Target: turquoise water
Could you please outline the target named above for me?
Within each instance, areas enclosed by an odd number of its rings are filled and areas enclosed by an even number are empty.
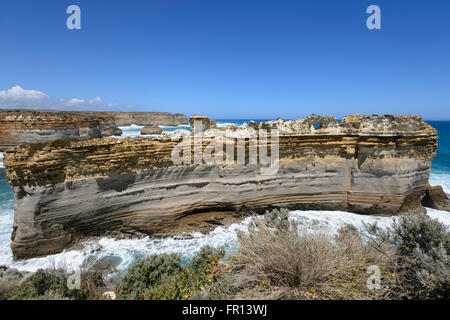
[[[39,268],[44,268],[52,266],[63,266],[69,269],[88,267],[100,259],[109,259],[117,262],[118,269],[122,271],[126,270],[132,262],[144,256],[166,252],[179,253],[183,259],[188,259],[204,245],[210,245],[214,247],[224,245],[228,251],[237,250],[237,230],[246,230],[249,219],[243,221],[227,227],[218,227],[208,235],[195,232],[186,237],[154,238],[148,238],[121,240],[106,238],[96,241],[85,242],[83,249],[66,251],[59,254],[17,262],[13,262],[10,246],[10,239],[13,221],[14,198],[6,178],[2,160],[3,158],[0,152],[0,265],[5,264],[24,270],[34,271]],[[338,228],[346,223],[350,223],[359,226],[364,222],[376,222],[383,227],[392,223],[392,218],[368,216],[338,211],[331,212],[325,211],[292,211],[291,217],[299,221],[304,228],[310,231],[319,231],[334,233]],[[436,158],[433,163],[430,180],[432,185],[442,185],[447,193],[450,193],[450,122],[438,121],[427,121],[439,131],[439,145]],[[431,209],[427,209],[429,215],[441,221],[450,226],[450,213]],[[137,136],[141,127],[137,126],[122,127],[123,133],[122,137]],[[225,119],[216,121],[219,128],[229,124],[240,125],[248,120]],[[179,130],[189,131],[189,126],[162,126],[164,132]],[[101,249],[92,253],[93,249],[100,246]]]

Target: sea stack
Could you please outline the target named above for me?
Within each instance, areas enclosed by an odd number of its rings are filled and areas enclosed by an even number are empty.
[[[140,129],[140,131],[141,135],[145,135],[160,134],[162,133],[162,129],[160,127],[152,125],[148,126],[146,126]]]
[[[184,149],[188,152],[206,152],[215,138],[206,133],[202,134],[177,136],[164,133],[160,137],[115,139],[101,138],[65,142],[60,144],[22,145],[6,151],[4,157],[7,175],[16,199],[11,248],[15,259],[22,259],[58,252],[75,242],[88,236],[101,235],[114,230],[130,234],[152,234],[181,221],[188,215],[211,212],[209,219],[214,218],[214,212],[247,210],[259,212],[276,207],[309,210],[340,210],[366,214],[397,214],[403,212],[425,212],[420,200],[428,193],[432,200],[439,196],[439,204],[444,205],[440,191],[428,188],[431,164],[436,152],[437,131],[417,116],[365,115],[349,115],[338,122],[334,116],[314,116],[288,121],[281,119],[245,126],[214,130],[218,135],[222,135],[224,147],[243,140],[246,154],[251,151],[250,136],[275,129],[279,136],[258,140],[257,159],[261,159],[263,151],[278,145],[279,155],[277,170],[271,174],[262,174],[265,164],[253,162],[247,156],[243,164],[225,161],[215,164],[195,160],[195,153],[190,157],[193,161],[174,162],[174,152],[182,143],[196,147]]]
[[[216,128],[216,121],[208,118],[207,116],[203,115],[200,116],[196,114],[195,114],[189,118],[191,132],[196,133],[200,133],[210,129]]]

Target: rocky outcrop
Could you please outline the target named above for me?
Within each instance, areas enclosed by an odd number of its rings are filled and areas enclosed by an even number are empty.
[[[210,119],[206,116],[204,115],[200,116],[196,114],[195,114],[189,118],[190,123],[190,128],[191,132],[195,132],[196,133],[205,131],[211,129],[216,128],[216,121],[212,119]]]
[[[0,112],[0,151],[12,146],[25,143],[45,142],[60,139],[74,138],[83,139],[102,137],[102,133],[99,119],[79,113],[46,111],[6,110]]]
[[[114,119],[114,124],[117,126],[122,126],[139,125],[143,126],[156,125],[164,125],[175,126],[180,125],[187,124],[187,117],[183,114],[176,113],[174,114],[167,112],[108,112],[108,115],[111,115]]]
[[[27,110],[0,110],[0,152],[9,147],[25,143],[38,143],[52,141],[60,139],[87,139],[100,137],[117,136],[122,136],[122,130],[117,126],[128,126],[133,124],[147,126],[170,125],[175,126],[188,123],[185,115],[177,113],[173,114],[165,112],[104,112],[82,111],[49,111]]]
[[[415,116],[370,116],[358,115],[346,116],[340,123],[333,117],[312,116],[294,121],[276,120],[247,126],[212,129],[192,135],[163,133],[159,138],[94,139],[38,146],[25,145],[6,151],[3,161],[16,199],[11,248],[15,258],[20,259],[57,252],[78,240],[93,235],[101,235],[112,230],[133,234],[153,234],[179,223],[183,218],[199,212],[222,211],[241,212],[247,210],[258,212],[274,207],[285,207],[296,209],[341,210],[370,214],[397,214],[404,211],[425,212],[420,200],[426,193],[432,160],[436,150],[436,130]],[[238,150],[230,159],[215,149],[214,154],[219,161],[212,163],[198,157],[197,151],[206,156],[213,141],[219,141],[224,149],[242,140],[245,152],[243,164],[233,160],[241,159]],[[262,170],[265,164],[248,155],[257,150],[257,159],[264,159],[263,154],[266,146],[271,156],[276,153],[277,139],[279,158],[276,171],[266,174]],[[264,138],[265,129],[277,129],[280,137]],[[181,149],[189,155],[181,163],[176,156]],[[255,149],[251,138],[258,134],[260,147]]]
[[[441,186],[426,186],[426,191],[425,195],[422,199],[422,205],[428,207],[435,209],[440,210],[450,211],[450,200],[445,192]]]
[[[151,125],[152,126],[146,126],[140,129],[141,136],[142,135],[160,134],[162,134],[162,129],[160,127]]]
[[[114,125],[108,122],[101,121],[100,124],[100,129],[102,137],[106,137],[115,136],[119,137],[120,136],[124,133],[123,132],[121,129]]]

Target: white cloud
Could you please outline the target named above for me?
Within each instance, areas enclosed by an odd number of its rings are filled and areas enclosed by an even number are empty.
[[[27,90],[17,85],[7,90],[0,91],[0,107],[16,108],[25,107],[45,107],[49,105],[50,99],[48,95],[40,91],[34,90]]]
[[[73,98],[69,100],[64,102],[63,103],[64,106],[72,107],[77,106],[82,106],[84,104],[84,100],[82,99],[77,98]]]
[[[30,109],[45,109],[68,110],[102,110],[106,108],[117,108],[118,104],[103,104],[100,96],[87,100],[81,98],[63,99],[56,100],[51,98],[50,96],[43,92],[36,90],[28,90],[24,89],[18,85],[16,85],[9,89],[5,90],[0,90],[0,108],[5,109],[13,109],[17,108]]]
[[[98,103],[102,101],[101,97],[99,96],[98,96],[94,98],[89,100],[90,104]]]

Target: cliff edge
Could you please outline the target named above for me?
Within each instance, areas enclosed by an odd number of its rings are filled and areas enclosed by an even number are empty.
[[[437,131],[417,116],[379,116],[351,115],[338,122],[335,117],[312,116],[293,121],[277,120],[221,129],[214,128],[190,134],[163,134],[157,138],[140,137],[120,139],[104,138],[79,141],[65,140],[51,144],[18,146],[5,152],[3,161],[16,199],[11,249],[16,260],[58,252],[77,240],[115,230],[132,234],[153,234],[159,230],[169,227],[184,217],[198,212],[251,210],[257,212],[274,207],[287,207],[293,209],[342,210],[367,214],[396,214],[407,211],[424,212],[421,201],[427,190],[431,164],[437,148]],[[277,154],[275,171],[264,174],[261,170],[268,162],[257,160]],[[181,149],[186,153],[183,161],[173,162]],[[215,163],[206,160],[206,154],[217,158]],[[218,147],[236,152],[222,154]],[[267,136],[274,129],[279,136]],[[252,142],[255,135],[258,149]]]

